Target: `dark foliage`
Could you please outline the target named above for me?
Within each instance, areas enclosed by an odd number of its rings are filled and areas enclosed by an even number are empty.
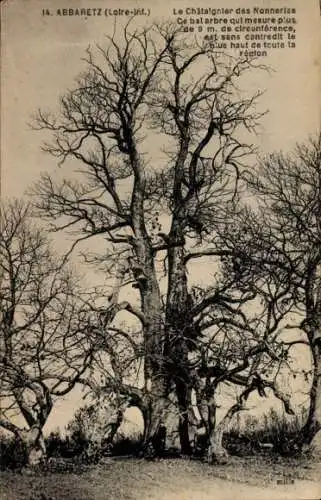
[[[142,447],[143,437],[139,434],[130,437],[126,437],[121,435],[117,436],[114,443],[110,449],[110,454],[113,456],[138,455]]]
[[[0,436],[0,469],[2,470],[9,469],[14,470],[23,468],[27,463],[27,451],[24,443],[20,440],[3,436]]]
[[[298,445],[303,423],[306,417],[306,410],[303,408],[301,414],[296,415],[290,419],[272,409],[269,413],[261,417],[261,421],[253,416],[249,416],[245,422],[244,429],[241,431],[235,428],[230,429],[224,437],[225,445],[229,453],[240,456],[256,454],[261,454],[272,453],[284,456],[294,456],[299,455],[301,451]]]
[[[77,433],[73,433],[69,438],[68,434],[64,439],[59,432],[52,432],[46,440],[47,458],[55,457],[72,458],[79,455],[83,454],[88,447],[88,443],[82,435],[78,435]]]

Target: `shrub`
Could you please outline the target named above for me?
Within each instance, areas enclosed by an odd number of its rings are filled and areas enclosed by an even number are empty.
[[[27,463],[28,459],[26,446],[20,439],[8,437],[1,435],[0,438],[0,470],[11,469],[20,469],[24,467]]]
[[[294,455],[300,452],[298,445],[303,423],[306,417],[306,410],[304,409],[299,413],[291,417],[279,413],[272,408],[268,413],[262,416],[260,420],[256,417],[249,415],[245,420],[242,432],[239,428],[233,427],[228,431],[224,437],[225,445],[230,453],[240,455],[271,451],[284,455]]]
[[[45,442],[47,453],[47,457],[49,458],[55,456],[60,456],[62,450],[64,446],[64,440],[61,436],[59,431],[54,431],[56,432],[51,432],[49,436],[45,438]]]
[[[138,433],[131,436],[127,437],[121,434],[117,434],[111,449],[111,454],[115,456],[133,455],[137,455],[140,451],[142,446],[142,442],[143,438],[141,434]]]

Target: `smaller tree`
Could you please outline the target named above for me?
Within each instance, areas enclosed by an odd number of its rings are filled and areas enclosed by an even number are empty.
[[[269,392],[282,401],[285,411],[290,414],[294,414],[287,388],[281,386],[279,378],[280,371],[291,368],[287,354],[287,347],[282,336],[282,326],[293,304],[287,290],[271,280],[250,280],[249,274],[242,276],[247,280],[241,286],[241,275],[237,277],[230,265],[231,260],[227,260],[223,268],[227,279],[235,284],[229,290],[216,288],[216,298],[214,289],[209,289],[192,310],[197,313],[196,324],[202,333],[196,340],[195,345],[192,376],[193,385],[196,395],[197,407],[208,438],[208,452],[209,460],[225,460],[228,455],[222,444],[223,435],[235,414],[246,408],[246,403],[250,394],[256,391],[260,397],[267,397]],[[233,384],[238,390],[237,402],[230,407],[220,423],[216,423],[216,398],[219,388]],[[283,308],[279,305],[282,297],[284,301]]]
[[[301,445],[309,444],[321,427],[321,388],[320,384],[321,362],[320,350],[321,286],[320,276],[321,268],[320,240],[321,236],[320,216],[321,212],[321,135],[311,139],[305,144],[299,144],[293,152],[286,154],[282,152],[272,154],[262,159],[258,164],[257,168],[247,175],[249,204],[244,202],[234,216],[233,231],[221,230],[222,248],[241,287],[249,283],[262,290],[262,283],[266,283],[263,290],[270,295],[279,289],[273,300],[272,320],[276,313],[287,310],[288,314],[275,332],[283,330],[277,341],[283,353],[284,362],[289,362],[299,346],[306,348],[306,356],[302,356],[302,374],[311,373],[310,406],[308,417],[301,436]]]
[[[26,445],[29,464],[35,464],[46,455],[43,430],[52,409],[55,398],[66,395],[75,385],[91,363],[92,352],[84,324],[87,313],[81,300],[82,292],[79,284],[75,277],[50,249],[49,243],[41,231],[31,225],[27,206],[19,202],[12,202],[2,207],[1,214],[0,245],[0,398],[0,426],[11,432]],[[27,427],[22,428],[16,423],[20,419],[25,421]]]

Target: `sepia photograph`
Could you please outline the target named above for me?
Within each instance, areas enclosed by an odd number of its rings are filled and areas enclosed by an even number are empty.
[[[6,0],[1,3],[0,398],[0,500],[246,500],[321,500],[321,14],[318,0],[250,0],[206,3],[178,0],[71,0]]]

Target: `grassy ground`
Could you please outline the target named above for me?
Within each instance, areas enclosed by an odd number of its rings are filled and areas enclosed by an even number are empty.
[[[234,495],[238,500],[251,498],[256,500],[289,499],[295,500],[321,498],[320,465],[307,460],[261,457],[253,457],[239,458],[233,457],[226,466],[212,466],[192,460],[175,459],[150,462],[136,459],[111,459],[97,466],[89,467],[81,474],[50,473],[44,474],[20,474],[9,472],[0,472],[0,500],[6,500],[135,500],[211,500],[232,499]]]

